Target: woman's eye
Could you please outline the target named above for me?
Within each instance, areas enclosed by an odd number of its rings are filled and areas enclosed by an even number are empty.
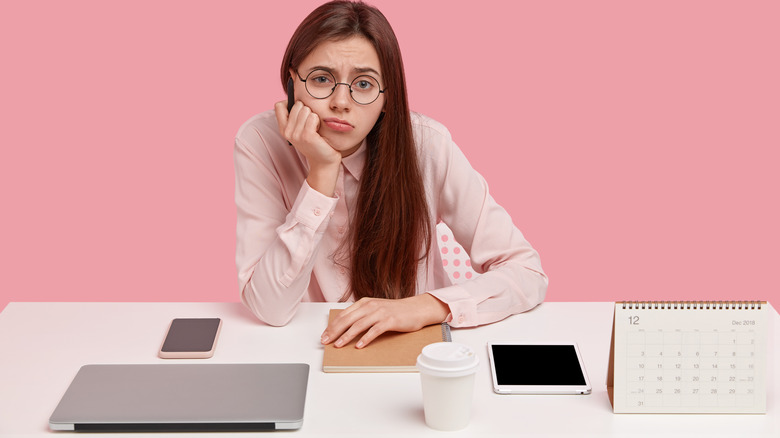
[[[332,83],[332,80],[327,76],[316,76],[310,79],[316,84],[321,85],[326,85]]]
[[[370,82],[365,80],[361,80],[356,82],[356,87],[361,90],[367,90],[369,89],[374,85]]]

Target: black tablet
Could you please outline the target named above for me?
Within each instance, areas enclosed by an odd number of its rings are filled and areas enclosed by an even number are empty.
[[[525,343],[521,344],[515,343],[489,342],[488,347],[494,393],[503,394],[591,394],[591,386],[577,344],[571,343]]]

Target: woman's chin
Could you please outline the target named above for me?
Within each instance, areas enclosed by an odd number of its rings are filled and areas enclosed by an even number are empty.
[[[329,136],[323,136],[329,143],[333,148],[342,153],[344,157],[348,156],[355,152],[360,146],[362,144],[362,140],[358,141],[353,139],[348,139],[343,137],[339,138],[333,138]]]

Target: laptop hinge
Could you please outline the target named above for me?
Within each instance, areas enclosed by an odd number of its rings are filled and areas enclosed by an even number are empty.
[[[104,423],[102,424],[75,424],[75,431],[90,432],[117,432],[121,431],[132,432],[219,432],[223,431],[228,432],[244,432],[276,430],[275,423]]]

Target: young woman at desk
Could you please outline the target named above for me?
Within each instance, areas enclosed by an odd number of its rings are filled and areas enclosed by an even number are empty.
[[[447,321],[454,327],[474,326],[493,322],[537,306],[544,298],[548,283],[538,256],[501,206],[489,194],[485,180],[472,168],[443,125],[409,109],[400,50],[392,28],[380,12],[367,4],[335,1],[318,7],[302,22],[290,40],[281,65],[281,83],[294,89],[294,103],[288,113],[288,100],[277,102],[273,110],[252,117],[238,131],[235,143],[237,226],[237,267],[242,301],[261,321],[277,326],[288,324],[301,301],[355,301],[322,334],[321,343],[342,346],[366,330],[356,347],[364,347],[384,331],[414,331],[427,325]],[[445,222],[470,257],[474,271],[483,274],[458,285],[451,284],[443,268],[435,236],[437,222]]]

